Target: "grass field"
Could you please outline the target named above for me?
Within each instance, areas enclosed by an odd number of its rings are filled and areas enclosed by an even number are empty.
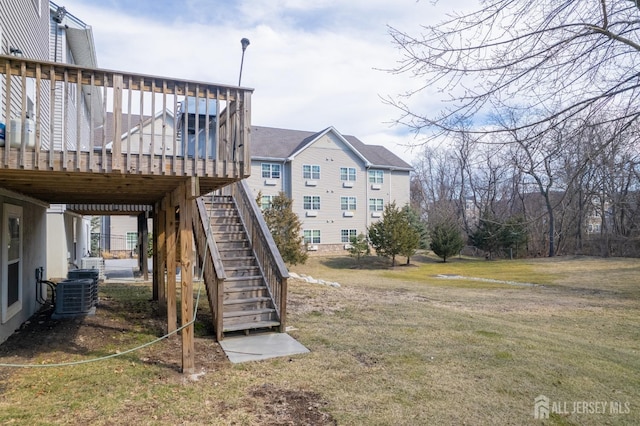
[[[451,424],[556,424],[561,425],[640,424],[640,261],[633,259],[562,258],[508,261],[453,259],[445,264],[428,257],[417,257],[411,265],[392,268],[378,258],[368,258],[358,266],[348,257],[312,257],[306,265],[293,267],[291,271],[342,284],[340,289],[291,279],[289,305],[290,334],[311,350],[309,354],[236,365],[226,362],[207,325],[206,302],[202,301],[197,330],[197,367],[203,373],[192,381],[178,373],[181,342],[175,338],[124,356],[97,363],[46,369],[0,369],[0,424],[319,424],[396,425]],[[79,360],[122,351],[158,336],[161,320],[150,299],[149,285],[103,285],[97,320],[56,324],[54,330],[25,330],[0,347],[0,362],[46,363]],[[542,394],[549,399],[549,420],[534,419],[534,399]],[[58,338],[54,345],[50,336],[68,327]]]

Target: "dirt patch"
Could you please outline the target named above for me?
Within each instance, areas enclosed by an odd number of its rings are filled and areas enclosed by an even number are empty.
[[[326,404],[317,393],[313,392],[300,390],[282,389],[267,383],[250,390],[249,395],[253,400],[248,404],[256,404],[259,400],[260,404],[256,408],[256,415],[260,425],[337,425],[336,420],[330,415],[322,411]]]
[[[0,363],[24,365],[65,363],[70,361],[91,359],[126,351],[164,335],[166,327],[166,316],[162,314],[157,303],[144,296],[122,298],[118,291],[105,285],[101,289],[101,297],[94,315],[60,319],[52,319],[53,308],[49,306],[42,309],[0,346]],[[230,366],[225,354],[214,338],[210,313],[205,308],[198,313],[195,331],[195,356],[196,374],[186,375],[181,373],[182,342],[178,334],[125,356],[134,361],[160,368],[153,385],[207,386],[210,373],[223,374]],[[291,389],[284,389],[268,384],[257,387],[247,387],[240,407],[220,401],[215,411],[219,416],[232,418],[243,415],[253,424],[268,425],[336,425],[332,417],[323,411],[326,404],[316,392]],[[125,402],[125,410],[129,412],[128,422],[142,424],[156,417],[155,401],[148,401],[143,408],[135,402]],[[0,395],[8,390],[12,376],[26,370],[0,367]],[[80,424],[96,422],[95,414],[92,410],[80,411],[74,415]],[[123,369],[117,368],[111,380],[116,381]],[[136,290],[126,290],[129,296]],[[207,406],[211,404],[208,399],[203,403]],[[131,404],[130,409],[126,409],[126,404]],[[148,291],[141,286],[140,291]],[[194,420],[197,425],[201,420]]]

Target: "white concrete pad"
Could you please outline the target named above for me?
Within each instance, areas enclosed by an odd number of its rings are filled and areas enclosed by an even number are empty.
[[[239,363],[292,355],[297,354],[308,353],[309,350],[289,335],[285,333],[265,333],[246,336],[234,336],[225,338],[219,343],[232,363]]]

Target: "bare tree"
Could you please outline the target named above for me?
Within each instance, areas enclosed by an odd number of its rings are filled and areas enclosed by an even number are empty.
[[[418,88],[387,100],[401,111],[397,121],[410,127],[428,141],[449,133],[462,131],[459,123],[465,123],[464,131],[479,134],[527,130],[528,137],[535,138],[579,118],[598,126],[603,110],[610,113],[604,119],[628,124],[637,120],[640,113],[637,100],[640,91],[640,13],[637,0],[547,0],[537,1],[499,0],[481,0],[477,12],[453,14],[449,19],[435,26],[424,26],[422,34],[412,35],[395,28],[388,29],[402,56],[399,65],[390,71],[397,73],[410,73],[418,82]],[[447,94],[447,106],[435,114],[412,106],[411,99],[428,90]],[[500,116],[506,111],[526,112],[521,120],[511,128],[494,127],[490,117]]]

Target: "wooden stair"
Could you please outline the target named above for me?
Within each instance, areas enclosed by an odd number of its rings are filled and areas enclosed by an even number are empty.
[[[227,277],[224,283],[223,300],[223,323],[222,332],[245,331],[256,329],[278,327],[280,323],[277,311],[257,261],[232,197],[228,196],[214,196],[205,202],[209,216],[212,234],[216,243],[222,264]]]

